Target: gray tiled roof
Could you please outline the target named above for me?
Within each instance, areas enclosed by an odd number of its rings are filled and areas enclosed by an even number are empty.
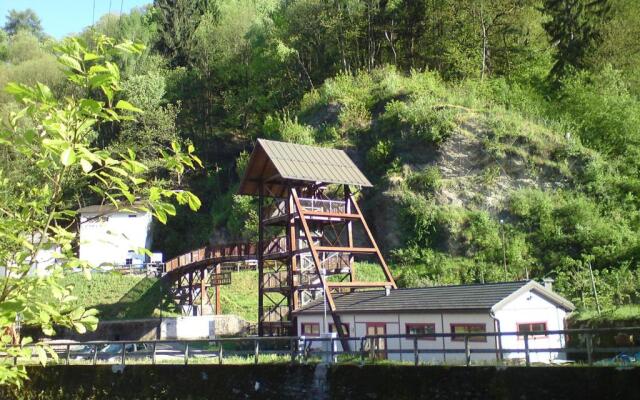
[[[468,310],[488,310],[517,291],[526,287],[533,289],[568,309],[572,309],[573,305],[556,294],[550,291],[533,281],[519,281],[513,282],[415,288],[391,290],[387,297],[384,290],[365,291],[333,295],[334,301],[338,312],[434,311],[447,310],[457,311]],[[314,313],[323,312],[322,300],[317,300],[302,308],[297,312],[306,313]]]
[[[335,149],[258,139],[259,143],[263,148],[283,179],[314,181],[330,183],[349,184],[363,186],[371,186],[371,184],[344,151]]]
[[[264,183],[279,191],[283,181],[296,181],[317,182],[352,185],[366,187],[373,186],[345,152],[341,150],[262,139],[258,139],[256,146],[252,154],[239,190],[240,194],[256,195],[258,186],[256,182],[260,180],[273,179],[272,183]]]

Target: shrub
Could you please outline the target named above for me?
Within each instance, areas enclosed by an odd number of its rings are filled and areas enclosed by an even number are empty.
[[[410,174],[407,180],[408,187],[415,191],[423,193],[432,193],[438,190],[441,186],[441,175],[437,166],[430,166],[423,170],[423,171]]]
[[[266,138],[282,141],[294,143],[311,145],[315,144],[315,130],[310,126],[298,124],[297,118],[290,118],[287,114],[283,114],[281,117],[268,115],[265,119],[263,126],[263,132]]]

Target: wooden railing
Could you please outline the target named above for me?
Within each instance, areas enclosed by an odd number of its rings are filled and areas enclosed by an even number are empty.
[[[245,259],[257,258],[257,244],[246,242],[244,243],[239,243],[216,245],[212,245],[199,248],[174,258],[166,262],[164,272],[168,273],[187,266],[200,262],[209,260],[213,261],[232,258]],[[301,198],[300,201],[303,208],[308,211],[317,211],[339,213],[345,213],[345,201],[335,200]],[[286,241],[285,237],[277,237],[265,242],[264,255],[272,255],[286,252]],[[268,218],[274,218],[286,214],[285,200],[281,200],[265,208]]]
[[[65,342],[49,343],[50,348],[57,354],[53,359],[51,353],[46,353],[49,361],[61,364],[125,364],[132,361],[138,364],[154,364],[161,359],[163,363],[188,364],[197,357],[199,364],[259,362],[274,363],[274,356],[280,356],[279,362],[300,362],[306,364],[308,360],[318,361],[321,357],[330,362],[352,363],[359,359],[361,365],[378,360],[381,356],[412,363],[416,366],[424,364],[459,364],[470,366],[498,365],[502,367],[548,365],[532,359],[535,354],[548,353],[561,353],[567,356],[566,361],[580,366],[639,367],[640,346],[636,343],[623,346],[599,345],[603,337],[618,334],[629,336],[640,334],[640,327],[621,327],[619,328],[579,329],[533,332],[434,333],[417,336],[404,334],[384,335],[351,336],[347,338],[352,350],[346,352],[340,345],[340,339],[336,337],[286,337],[245,337],[180,340]],[[531,346],[535,337],[561,336],[569,339],[565,344],[542,348]],[[32,351],[31,356],[0,360],[17,365],[34,365],[40,362],[37,352]],[[498,338],[506,339],[514,337],[523,338],[509,348],[500,346],[489,348],[481,345],[488,343],[503,343]],[[425,344],[434,341],[449,344],[438,348],[425,348]],[[443,362],[434,361],[433,356],[458,356]],[[136,351],[128,352],[128,345],[141,345]],[[484,336],[485,341],[478,343],[471,339]],[[104,351],[107,345],[115,346],[115,351]],[[461,340],[454,345],[451,341],[454,337]],[[25,348],[35,347],[41,344],[27,344]],[[401,341],[406,345],[396,346]],[[261,355],[269,356],[261,360]]]
[[[191,265],[195,263],[207,260],[222,260],[236,257],[242,259],[257,258],[257,245],[254,243],[237,243],[235,244],[229,244],[214,246],[208,246],[200,248],[174,258],[165,263],[165,272],[171,272],[183,267]]]

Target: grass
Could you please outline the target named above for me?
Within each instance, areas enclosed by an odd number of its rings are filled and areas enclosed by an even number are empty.
[[[166,295],[166,288],[163,288],[159,279],[141,276],[127,275],[113,273],[94,273],[89,280],[81,273],[71,274],[64,278],[63,285],[74,285],[73,294],[77,298],[75,305],[87,308],[97,308],[99,312],[99,318],[103,320],[147,318],[160,317],[160,305],[162,301],[162,314],[166,316],[173,315],[180,315]],[[221,287],[222,314],[235,314],[250,322],[257,322],[258,294],[258,275],[257,271],[232,272],[231,284]],[[381,281],[385,278],[378,264],[361,263],[356,263],[357,280]],[[271,298],[276,298],[278,294],[272,294]]]
[[[231,284],[226,286],[222,286],[220,294],[223,314],[234,314],[239,316],[250,322],[257,322],[258,296],[258,271],[242,271],[232,273]]]
[[[64,286],[73,285],[72,294],[77,297],[74,305],[89,308],[96,308],[99,312],[99,318],[103,320],[128,319],[159,317],[162,302],[163,315],[179,315],[167,298],[162,299],[166,292],[159,279],[142,276],[124,275],[114,272],[108,273],[95,273],[91,275],[91,279],[87,279],[81,272],[67,275],[62,282]]]

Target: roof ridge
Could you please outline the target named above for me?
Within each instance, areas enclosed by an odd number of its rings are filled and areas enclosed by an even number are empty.
[[[494,285],[492,286],[522,283],[523,285],[535,280],[529,279],[531,280],[502,281],[500,282],[476,283],[459,284],[449,285],[438,285],[432,286],[414,287],[410,288],[406,287],[393,289],[391,289],[397,291],[406,290],[431,289],[436,288],[451,288],[458,287],[481,286],[487,286]]]

